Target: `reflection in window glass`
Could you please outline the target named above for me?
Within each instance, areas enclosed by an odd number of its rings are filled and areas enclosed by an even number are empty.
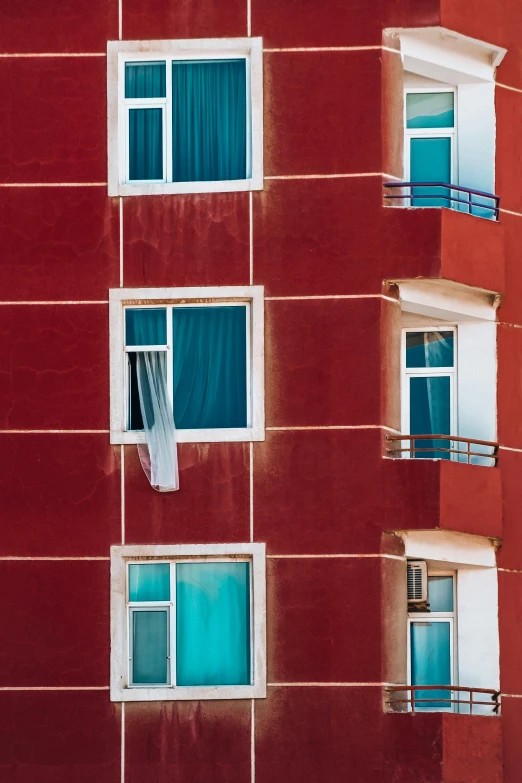
[[[426,332],[406,332],[406,368],[442,368],[454,366],[454,331],[448,331],[438,332],[432,331]]]
[[[454,128],[454,92],[431,93],[406,93],[406,125],[408,129],[449,128]]]
[[[428,576],[428,598],[431,612],[453,612],[454,607],[453,588],[453,576]]]

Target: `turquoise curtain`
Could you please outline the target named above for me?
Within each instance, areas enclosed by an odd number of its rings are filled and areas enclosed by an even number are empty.
[[[174,412],[174,418],[177,429],[221,428],[247,427],[246,306],[207,306],[202,307],[181,307],[173,309]]]
[[[410,641],[411,645],[411,685],[450,685],[452,681],[451,673],[450,640],[451,627],[449,622],[428,622],[420,621],[411,623]],[[421,710],[436,710],[442,708],[448,709],[450,705],[440,702],[429,703],[421,701],[424,699],[451,698],[451,691],[444,689],[430,691],[416,691],[415,708]]]
[[[173,137],[173,181],[212,181],[245,179],[247,175],[246,76],[246,60],[194,61],[174,61],[172,68]]]
[[[149,108],[129,108],[129,180],[162,180],[164,176],[163,167],[163,109],[158,107]],[[154,62],[152,63],[125,63],[125,97],[129,99],[162,98],[166,97],[166,62]]]
[[[430,576],[428,579],[428,598],[431,612],[453,612],[454,607],[453,590],[453,576]]]
[[[451,183],[451,139],[447,136],[437,138],[410,138],[410,182],[434,182]],[[448,200],[451,196],[451,190],[446,188],[412,187],[413,198],[411,202],[413,206],[427,207],[431,206],[451,208],[452,202]],[[414,198],[423,195],[431,198]]]
[[[132,611],[132,684],[168,684],[168,610],[152,610]]]
[[[170,563],[145,563],[143,564],[129,564],[129,601],[134,602],[170,601]]]
[[[250,684],[250,563],[209,563],[182,563],[176,565],[176,604],[177,684],[182,686],[197,685],[237,685]]]
[[[443,332],[406,332],[406,368],[446,368],[454,366],[454,333],[451,331]]]
[[[409,378],[410,386],[410,434],[451,434],[451,389],[449,376],[424,377],[418,376],[413,376]],[[414,445],[419,448],[431,448],[435,450],[417,453],[415,457],[432,459],[436,458],[450,459],[451,455],[447,452],[436,451],[437,448],[450,448],[450,440],[417,440]]]
[[[454,128],[454,92],[442,92],[440,93],[408,93],[406,96],[406,122],[407,128],[419,129],[426,128]]]

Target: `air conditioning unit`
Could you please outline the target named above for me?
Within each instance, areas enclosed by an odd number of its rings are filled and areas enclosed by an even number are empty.
[[[424,609],[429,611],[428,598],[428,583],[427,564],[423,561],[407,561],[407,593],[408,607],[414,610],[420,610]]]

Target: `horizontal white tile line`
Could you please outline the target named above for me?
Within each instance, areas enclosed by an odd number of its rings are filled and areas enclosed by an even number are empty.
[[[110,557],[106,556],[65,556],[63,557],[57,556],[0,556],[0,561],[75,561],[110,561]]]
[[[522,453],[522,448],[518,448],[505,446],[503,445],[499,445],[499,450],[504,450],[517,453]]]
[[[517,569],[503,568],[499,567],[496,569],[500,572],[515,573],[522,573],[522,569]]]
[[[317,295],[299,295],[277,296],[266,296],[264,301],[278,301],[323,300],[340,299],[338,300],[351,299],[383,299],[400,305],[400,300],[382,294],[378,294],[339,294]]]
[[[42,187],[107,187],[107,182],[29,182],[25,183],[15,182],[10,183],[0,183],[0,187],[5,188],[22,188],[29,187],[27,188]]]
[[[38,53],[35,52],[31,53],[0,53],[0,58],[59,58],[106,57],[106,52],[94,53],[76,53],[54,52],[46,52]]]
[[[105,691],[110,689],[110,686],[7,686],[3,687],[0,687],[0,691]]]
[[[378,554],[269,554],[265,555],[267,559],[351,559],[389,559],[402,561],[406,560],[406,556],[393,555],[387,554],[382,554],[376,553]]]
[[[380,172],[362,172],[358,173],[347,173],[325,174],[320,173],[316,174],[278,175],[265,176],[264,180],[305,180],[309,179],[313,180],[318,179],[329,179],[352,178],[385,177],[383,176],[389,176]]]
[[[522,217],[522,213],[510,210],[503,208],[499,208],[499,211],[502,213],[509,214],[513,216]]]
[[[501,692],[501,697],[504,698],[511,698],[520,699],[522,698],[522,694],[513,694],[505,693]]]
[[[368,45],[364,46],[341,46],[319,47],[294,47],[272,48],[264,48],[263,53],[283,53],[304,52],[336,52],[379,51],[386,47],[379,45]]]
[[[109,434],[111,430],[91,430],[69,429],[0,429],[0,435],[3,434]]]
[[[281,683],[266,683],[270,687],[380,687],[393,686],[393,683],[379,682],[283,682]]]
[[[46,305],[44,306],[53,305],[109,305],[109,300],[73,300],[63,301],[41,300],[37,300],[31,301],[25,300],[23,301],[0,301],[0,306],[38,305]]]
[[[385,425],[319,425],[315,426],[268,426],[264,428],[268,431],[303,431],[342,430],[355,430],[380,429],[395,433],[400,434],[400,431]]]
[[[499,87],[522,94],[522,89],[511,86],[499,82],[495,82],[496,86]]]

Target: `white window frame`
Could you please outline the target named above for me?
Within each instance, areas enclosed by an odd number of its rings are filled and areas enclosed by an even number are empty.
[[[263,89],[262,38],[239,38],[143,41],[109,41],[107,47],[108,131],[108,196],[155,195],[262,190],[263,186]],[[247,172],[251,175],[245,179],[207,182],[170,182],[172,168],[172,117],[170,96],[172,61],[188,59],[212,60],[231,59],[245,59],[247,70]],[[163,181],[128,181],[128,110],[134,108],[163,108]],[[166,61],[166,98],[125,99],[125,62],[153,62]]]
[[[225,287],[114,289],[109,290],[110,351],[110,442],[114,444],[146,443],[145,432],[127,430],[128,414],[128,368],[127,355],[130,346],[125,346],[125,307],[144,308],[196,306],[246,305],[247,323],[247,426],[243,428],[179,429],[175,432],[178,443],[259,441],[265,439],[264,384],[264,286]],[[172,401],[173,379],[173,361],[167,360],[167,380],[170,398]],[[158,349],[170,352],[172,348],[172,319],[167,316],[167,346]],[[139,346],[139,350],[144,350],[148,346]]]
[[[450,683],[439,683],[443,685],[458,686],[458,648],[457,644],[458,634],[457,624],[458,620],[457,611],[457,588],[458,570],[435,570],[428,568],[428,578],[442,576],[451,576],[453,580],[453,612],[409,612],[407,624],[407,684],[411,686],[411,624],[417,622],[450,622],[450,668],[452,680]],[[450,704],[447,708],[423,709],[422,712],[456,712],[459,704]],[[450,698],[454,699],[455,691],[450,691]],[[408,704],[408,711],[411,711],[411,704]],[[415,701],[422,701],[422,699],[415,699]]]
[[[410,377],[450,377],[450,427],[451,431],[448,435],[458,436],[458,400],[457,396],[458,382],[458,330],[455,324],[443,324],[402,328],[401,351],[401,432],[410,435]],[[451,331],[454,335],[454,363],[453,368],[406,368],[406,337],[407,333],[431,332],[440,332],[443,331]],[[401,449],[408,449],[410,444],[406,441],[402,441]],[[402,451],[403,458],[410,458],[410,451]],[[450,454],[450,459],[457,460],[459,454]],[[450,448],[455,448],[455,443],[451,442]]]
[[[111,546],[111,666],[110,695],[112,701],[143,701],[266,698],[266,549],[263,543],[244,544],[179,545],[165,546]],[[132,684],[130,680],[131,667],[130,618],[136,607],[127,600],[128,575],[128,565],[132,563],[170,563],[187,562],[228,562],[235,561],[251,563],[250,573],[251,585],[250,636],[251,684],[245,685],[208,686],[146,685]],[[171,568],[171,602],[140,602],[139,607],[144,610],[165,605],[169,612],[170,673],[172,683],[175,676],[175,593],[172,589],[175,569]]]
[[[405,181],[410,181],[411,171],[411,138],[443,138],[450,137],[451,141],[451,184],[458,185],[458,88],[449,84],[447,86],[406,88],[404,92],[404,127],[405,133],[404,148],[404,157]],[[454,94],[454,124],[453,128],[428,128],[424,129],[416,128],[407,128],[407,118],[406,114],[407,98],[408,94],[438,93],[451,92]],[[452,207],[449,201],[447,206]]]

